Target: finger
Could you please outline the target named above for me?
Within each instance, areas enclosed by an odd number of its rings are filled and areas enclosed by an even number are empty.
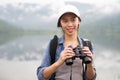
[[[72,49],[70,48],[66,48],[65,51],[65,53],[74,53]]]
[[[72,48],[66,47],[65,50],[72,50]]]
[[[89,47],[83,47],[83,49],[82,49],[84,54],[86,54],[89,58],[90,56],[91,60],[93,60],[93,56],[91,51],[90,51]]]
[[[68,58],[73,58],[71,57],[75,56],[75,54],[67,53],[69,54],[66,54],[65,58],[67,59]]]
[[[82,50],[85,51],[90,50],[89,47],[83,47]]]
[[[67,50],[66,53],[74,54],[74,52],[70,50]]]
[[[93,60],[93,56],[92,53],[86,52],[83,53],[86,54],[89,58],[90,56],[91,60]]]

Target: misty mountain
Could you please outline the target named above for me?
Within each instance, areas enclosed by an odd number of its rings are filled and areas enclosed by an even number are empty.
[[[43,27],[48,26],[50,25],[49,23],[48,21],[46,25],[46,22],[48,20],[42,20],[42,17],[50,16],[51,12],[51,8],[47,6],[50,6],[48,5],[41,8],[40,5],[32,3],[23,3],[15,4],[18,6],[15,6],[11,4],[8,3],[4,8],[4,6],[0,6],[0,17],[1,19],[11,23],[18,26],[19,27],[21,27],[25,29],[34,29],[45,28]],[[53,26],[53,25],[52,23],[51,26]],[[54,21],[53,19],[52,21]],[[48,18],[49,20],[49,17]],[[51,20],[50,22],[51,23]]]
[[[19,28],[14,25],[9,23],[2,20],[0,20],[0,45],[5,43],[11,40],[12,40],[17,37],[21,35],[22,35],[23,29]]]
[[[15,5],[13,5],[9,3],[7,4],[5,5],[7,6],[0,6],[0,19],[10,23],[14,25],[16,25],[16,27],[22,27],[24,29],[47,29],[45,28],[50,29],[56,28],[56,20],[55,18],[57,17],[52,17],[54,12],[54,14],[57,14],[57,12],[53,11],[50,4],[46,5],[45,5],[41,7],[40,6],[39,4],[31,3],[19,3]],[[113,12],[113,13],[108,15],[106,14],[101,14],[99,11],[103,9],[105,7],[94,9],[93,10],[94,6],[92,5],[91,5],[80,3],[73,2],[69,3],[71,2],[66,2],[66,4],[71,4],[75,5],[79,8],[82,20],[81,26],[88,27],[90,31],[91,30],[95,28],[95,29],[99,29],[99,28],[103,29],[103,27],[104,27],[108,28],[106,27],[110,26],[112,27],[116,25],[116,26],[119,25],[119,20],[120,22],[119,17],[120,17],[118,12]],[[51,19],[52,18],[54,19]]]
[[[120,14],[119,16],[120,13],[116,13],[118,14],[108,15],[107,15],[101,18],[102,19],[95,20],[93,16],[93,20],[91,17],[91,21],[87,20],[85,21],[87,22],[81,25],[87,28],[92,31],[94,31],[94,29],[98,31],[98,32],[101,31],[106,31],[111,29],[113,31],[115,29],[120,30],[119,27],[120,29],[119,25],[120,27]]]
[[[13,30],[13,26],[9,24],[8,23],[3,21],[4,20],[0,20],[0,31],[1,35],[3,33],[8,33],[8,31]]]
[[[22,31],[22,29],[17,27],[14,25],[9,23],[2,20],[0,20],[0,34],[7,34],[17,32]]]
[[[90,23],[88,20],[86,24],[82,24],[80,30],[80,34],[84,37],[89,39],[93,41],[95,44],[104,45],[103,47],[105,47],[109,49],[110,47],[110,49],[114,48],[116,50],[120,47],[119,43],[120,39],[120,34],[119,36],[120,32],[120,15],[119,15],[120,13],[112,15],[107,15],[103,17],[102,18],[92,22],[92,21],[94,18],[92,20],[92,17]]]

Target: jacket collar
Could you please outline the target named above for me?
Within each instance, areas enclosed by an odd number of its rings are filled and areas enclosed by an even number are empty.
[[[63,45],[64,43],[64,36],[61,36],[58,40],[58,45]],[[82,48],[82,46],[83,46],[81,38],[78,36],[78,40]]]

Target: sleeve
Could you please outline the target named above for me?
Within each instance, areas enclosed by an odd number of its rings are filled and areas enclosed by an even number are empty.
[[[93,60],[92,65],[93,66],[95,73],[95,75],[92,80],[96,80],[96,75],[98,74],[96,73],[96,67],[95,67],[95,64]],[[93,44],[91,43],[91,52],[92,52],[92,54],[94,54]],[[85,75],[85,80],[88,80],[84,72],[84,75]],[[87,68],[87,66],[84,67]],[[86,69],[85,70],[86,70]],[[85,71],[86,72],[86,71]]]
[[[50,60],[51,62],[50,58],[50,54],[49,51],[50,41],[43,55],[43,58],[42,58],[40,66],[37,68],[37,76],[39,80],[48,80],[50,79],[45,79],[43,76],[43,71],[46,67],[50,66]]]

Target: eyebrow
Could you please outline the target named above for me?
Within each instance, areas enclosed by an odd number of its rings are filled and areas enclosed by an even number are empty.
[[[66,18],[65,17],[61,17],[61,20],[65,20]],[[78,17],[76,16],[71,16],[71,19]]]

